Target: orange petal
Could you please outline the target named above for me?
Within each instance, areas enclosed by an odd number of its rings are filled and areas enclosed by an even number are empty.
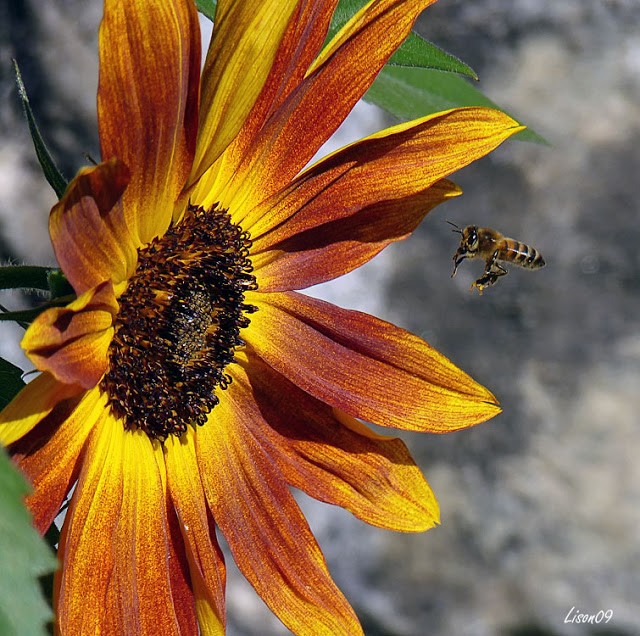
[[[328,204],[311,217],[304,211],[309,228],[277,243],[265,251],[250,257],[258,278],[260,292],[286,291],[303,288],[330,280],[347,273],[367,262],[390,243],[407,238],[431,209],[449,198],[462,193],[451,181],[441,180],[423,192],[403,198],[379,201],[370,205],[363,204],[361,209],[347,217],[341,216],[343,210],[336,203],[333,196],[320,197]],[[260,239],[254,245],[259,250],[264,243]],[[285,235],[288,231],[286,222],[281,229]],[[266,241],[270,241],[271,235],[267,235]],[[308,206],[315,208],[315,203]]]
[[[285,378],[254,357],[250,357],[241,370],[234,366],[232,374],[251,415],[246,421],[252,432],[276,463],[289,484],[322,501],[343,507],[364,521],[376,526],[399,531],[412,532],[422,531],[434,526],[439,517],[437,501],[401,439],[375,436],[369,430],[363,434],[343,425],[346,415],[337,416],[335,410],[299,389]]]
[[[26,332],[21,344],[26,354],[38,369],[51,372],[59,381],[69,384],[76,384],[88,389],[96,385],[106,370],[108,362],[108,350],[113,334],[113,319],[118,309],[111,281],[106,281],[81,296],[66,307],[48,309],[37,317]]]
[[[29,434],[13,445],[10,450],[12,458],[29,480],[33,488],[32,492],[26,497],[25,503],[31,512],[35,526],[43,535],[57,515],[64,500],[75,480],[75,475],[82,449],[92,428],[106,415],[106,397],[97,388],[84,394],[79,402],[75,401],[60,406]]]
[[[179,634],[179,624],[173,607],[169,568],[180,566],[168,560],[169,546],[167,537],[166,498],[161,467],[162,451],[159,445],[153,444],[143,432],[124,432],[121,423],[111,417],[105,417],[92,432],[84,458],[82,471],[67,514],[60,539],[59,558],[63,566],[56,575],[55,602],[59,631],[70,634],[101,633],[155,634]]]
[[[137,245],[131,237],[124,219],[121,199],[130,179],[129,170],[116,157],[95,167],[82,169],[69,185],[62,199],[52,209],[49,222],[49,227],[56,258],[77,294],[81,294],[109,279],[117,286],[127,280],[135,269],[137,261]]]
[[[435,0],[382,0],[368,4],[358,23],[348,30],[346,38],[324,63],[308,74],[271,117],[260,133],[246,159],[236,170],[233,182],[220,199],[225,208],[238,211],[234,223],[242,220],[242,210],[248,209],[277,191],[286,184],[302,169],[337,128],[368,88],[393,52],[409,34],[415,20],[421,11]]]
[[[203,627],[199,628],[199,623],[191,580],[189,561],[185,544],[172,499],[168,495],[167,500],[168,543],[169,550],[168,557],[171,566],[169,572],[172,597],[177,620],[179,625],[179,633],[184,635],[197,634],[216,634],[215,630],[210,632]]]
[[[180,439],[170,435],[165,442],[165,457],[167,469],[168,485],[177,513],[189,563],[190,578],[195,596],[198,621],[204,634],[224,634],[226,621],[225,600],[224,594],[226,577],[224,558],[215,536],[215,526],[209,521],[206,502],[195,453],[194,431],[190,428]]]
[[[255,246],[257,250],[338,217],[351,215],[368,205],[409,196],[422,192],[438,181],[490,152],[512,135],[523,129],[511,117],[497,110],[481,107],[471,107],[442,112],[384,130],[340,150],[319,162],[304,172],[282,193],[252,210],[243,223],[243,227],[250,230],[254,241],[267,232],[272,231]]]
[[[196,152],[190,183],[195,183],[221,154],[241,129],[265,83],[286,29],[299,0],[219,0],[216,11],[214,31],[203,71],[201,102],[201,113]]]
[[[206,425],[197,431],[196,450],[207,500],[217,523],[225,537],[238,567],[269,607],[291,631],[297,634],[362,634],[355,614],[329,576],[324,558],[301,512],[272,459],[251,432],[250,418],[255,411],[255,404],[245,402],[245,396],[233,382],[224,393]]]
[[[251,324],[243,333],[243,337],[263,360],[298,386],[318,399],[355,417],[377,424],[401,429],[443,433],[471,426],[486,420],[500,412],[494,396],[421,339],[391,324],[360,312],[345,310],[322,301],[291,292],[276,294],[263,294],[252,292],[246,295],[246,301],[257,306],[259,310],[251,316]]]
[[[82,388],[77,385],[64,384],[55,379],[51,373],[42,373],[25,386],[0,413],[0,442],[9,445],[20,439],[28,433],[52,411],[60,402],[81,392]]]
[[[128,2],[105,0],[104,15],[100,30],[100,76],[98,94],[98,118],[103,159],[118,156],[131,170],[131,182],[124,195],[124,210],[127,223],[134,237],[143,244],[166,230],[172,217],[173,207],[191,168],[196,136],[201,46],[198,18],[195,3],[185,0],[135,0]]]
[[[329,24],[338,0],[307,0],[299,3],[288,25],[267,79],[253,108],[236,136],[215,165],[202,176],[192,194],[192,203],[208,208],[217,202],[221,189],[228,179],[235,174],[237,167],[251,147],[255,138],[269,117],[299,83],[324,43]]]

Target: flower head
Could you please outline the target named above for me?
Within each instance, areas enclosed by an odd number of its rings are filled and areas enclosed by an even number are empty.
[[[373,0],[321,51],[336,0],[218,0],[215,29],[201,76],[198,16],[191,0],[106,0],[100,35],[99,130],[104,163],[80,172],[50,214],[50,232],[57,259],[78,297],[69,306],[47,310],[34,321],[21,343],[40,373],[0,415],[0,436],[35,488],[27,500],[37,527],[44,533],[75,485],[60,540],[54,598],[58,629],[65,633],[223,633],[225,622],[225,564],[215,533],[223,532],[238,567],[277,616],[295,633],[361,633],[355,614],[329,576],[323,556],[288,487],[293,486],[322,501],[342,506],[369,524],[401,531],[422,531],[438,522],[438,507],[431,491],[401,440],[374,435],[359,419],[394,428],[440,433],[475,425],[500,411],[493,396],[419,338],[371,316],[338,308],[294,291],[340,276],[364,263],[390,243],[407,237],[432,207],[460,192],[445,176],[495,148],[520,128],[505,114],[482,108],[452,110],[391,128],[345,148],[303,170],[320,146],[337,128],[431,0]]]

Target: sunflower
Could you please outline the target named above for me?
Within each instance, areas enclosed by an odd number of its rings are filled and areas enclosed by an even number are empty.
[[[198,15],[191,0],[106,0],[100,33],[99,128],[103,163],[80,171],[50,213],[50,233],[57,260],[78,296],[68,306],[48,309],[31,324],[21,345],[40,372],[0,415],[0,437],[34,487],[26,502],[41,533],[47,530],[67,497],[71,498],[60,537],[54,595],[57,630],[63,633],[220,634],[225,630],[225,562],[215,533],[221,531],[241,572],[285,625],[298,634],[361,634],[357,616],[330,577],[322,554],[290,490],[292,486],[319,500],[344,507],[368,524],[405,532],[424,531],[438,522],[438,504],[402,441],[373,433],[360,420],[398,429],[441,433],[474,425],[500,412],[493,395],[416,336],[364,313],[345,310],[295,291],[338,277],[365,263],[391,242],[407,238],[431,208],[460,192],[445,176],[489,152],[521,127],[504,114],[484,107],[452,110],[393,127],[349,146],[305,169],[320,146],[338,127],[431,0],[381,0],[370,2],[322,49],[336,0],[219,0],[214,32],[201,73]]]

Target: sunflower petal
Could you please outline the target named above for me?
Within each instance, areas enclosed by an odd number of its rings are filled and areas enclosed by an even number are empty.
[[[82,388],[77,385],[64,384],[55,379],[53,375],[45,372],[39,375],[24,387],[0,413],[0,442],[6,445],[10,445],[20,439],[28,433],[49,414],[60,402],[81,392]]]
[[[271,117],[261,131],[245,161],[237,167],[233,181],[220,201],[226,208],[246,211],[283,187],[304,167],[322,145],[335,131],[369,87],[385,63],[410,32],[413,24],[420,12],[436,0],[381,0],[369,4],[363,10],[357,23],[348,27],[344,40],[328,59],[308,74]],[[234,221],[239,222],[243,218],[239,211]]]
[[[353,611],[329,576],[324,558],[298,506],[270,457],[251,434],[249,418],[255,407],[246,403],[233,382],[217,406],[210,422],[198,430],[196,451],[208,503],[215,519],[227,541],[238,567],[272,611],[296,634],[362,634],[361,628]]]
[[[299,0],[246,0],[242,2],[231,0],[219,0],[216,11],[214,32],[206,59],[202,79],[201,110],[202,115],[199,127],[196,151],[190,183],[195,183],[221,154],[241,129],[265,83],[286,29]]]
[[[195,451],[194,431],[190,429],[180,439],[170,435],[165,442],[165,458],[167,467],[168,485],[177,513],[188,559],[191,583],[196,599],[196,608],[201,629],[206,634],[224,634],[226,621],[225,600],[225,590],[226,572],[223,555],[215,537],[215,527],[209,523],[205,496],[200,478]]]
[[[31,512],[35,526],[43,535],[57,515],[64,499],[75,480],[74,475],[81,457],[82,450],[91,430],[106,414],[106,397],[97,388],[86,393],[79,402],[74,401],[62,408],[58,408],[43,421],[36,429],[13,445],[10,450],[12,458],[29,480],[33,488],[32,492],[26,497],[25,503]]]
[[[446,111],[392,127],[346,147],[325,158],[304,172],[282,193],[254,209],[244,221],[243,227],[250,230],[257,251],[334,219],[350,216],[369,205],[414,195],[422,192],[438,181],[490,152],[511,136],[523,128],[509,116],[497,110],[481,107],[471,107]]]
[[[38,369],[51,372],[58,380],[67,384],[76,384],[88,389],[96,385],[106,370],[108,362],[108,350],[113,334],[113,319],[118,309],[111,281],[106,281],[81,296],[66,307],[48,309],[37,317],[26,332],[21,344],[26,354]]]
[[[247,425],[279,467],[288,483],[317,499],[350,510],[355,516],[372,525],[398,531],[413,532],[423,531],[434,526],[439,520],[438,505],[432,492],[401,439],[373,435],[370,431],[356,432],[353,421],[350,427],[344,425],[346,414],[339,415],[329,406],[304,392],[256,358],[250,357],[243,366],[244,370],[233,369],[233,376],[251,412]]]
[[[500,412],[494,396],[421,339],[393,325],[363,313],[342,309],[325,302],[296,293],[267,294],[247,293],[246,300],[258,307],[243,337],[263,360],[298,386],[318,399],[355,417],[377,424],[401,429],[443,433],[471,426],[486,420]]]
[[[199,623],[191,580],[189,564],[185,543],[172,499],[167,496],[168,548],[168,558],[171,565],[169,572],[172,597],[180,634],[209,634],[216,635],[215,631],[208,632],[204,627],[199,630]]]
[[[131,182],[124,195],[124,210],[127,223],[134,238],[143,244],[166,230],[172,217],[174,204],[188,176],[195,148],[201,48],[198,18],[195,3],[183,0],[135,0],[129,3],[118,0],[105,0],[104,15],[100,30],[100,76],[98,94],[98,117],[103,159],[118,156],[131,170]]]
[[[402,198],[377,202],[365,207],[350,216],[329,220],[318,227],[308,229],[278,243],[264,252],[253,255],[251,260],[257,275],[261,292],[270,292],[300,289],[330,280],[345,274],[367,262],[392,242],[402,240],[409,236],[433,207],[462,192],[451,181],[441,180],[423,192]],[[335,218],[336,207],[330,205],[324,210],[331,210]],[[256,243],[259,250],[262,243],[259,239]]]
[[[304,0],[299,2],[296,10],[289,22],[268,77],[257,100],[242,127],[220,158],[200,179],[192,194],[192,203],[208,208],[218,201],[223,187],[234,174],[262,128],[269,117],[299,83],[324,43],[331,18],[338,0]]]
[[[55,600],[60,632],[65,633],[98,633],[179,634],[178,624],[172,602],[169,568],[179,566],[168,562],[167,521],[165,515],[165,492],[159,464],[162,460],[161,452],[142,432],[124,432],[121,422],[107,416],[93,431],[85,454],[82,471],[62,531],[59,554],[64,566],[57,574]]]
[[[111,280],[115,286],[122,284],[134,271],[137,261],[137,245],[130,235],[124,219],[121,199],[130,179],[129,170],[116,157],[93,168],[84,168],[69,185],[62,199],[53,208],[50,216],[49,227],[53,246],[58,262],[77,294],[81,294],[107,280]]]

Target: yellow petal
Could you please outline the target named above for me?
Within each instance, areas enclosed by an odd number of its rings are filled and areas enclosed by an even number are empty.
[[[165,456],[169,488],[177,513],[189,563],[190,578],[195,598],[198,621],[203,634],[224,634],[226,621],[225,598],[224,594],[226,577],[226,573],[223,556],[215,537],[215,527],[209,523],[206,502],[195,453],[195,433],[190,427],[180,439],[170,435],[165,442]]]
[[[216,11],[214,31],[202,75],[201,113],[194,164],[189,183],[194,184],[221,154],[239,132],[263,87],[292,14],[296,7],[298,0],[219,0]]]
[[[81,392],[82,388],[77,385],[71,385],[58,382],[51,373],[42,373],[25,386],[13,399],[0,414],[0,442],[6,445],[11,444],[28,433],[41,421],[62,401]]]

